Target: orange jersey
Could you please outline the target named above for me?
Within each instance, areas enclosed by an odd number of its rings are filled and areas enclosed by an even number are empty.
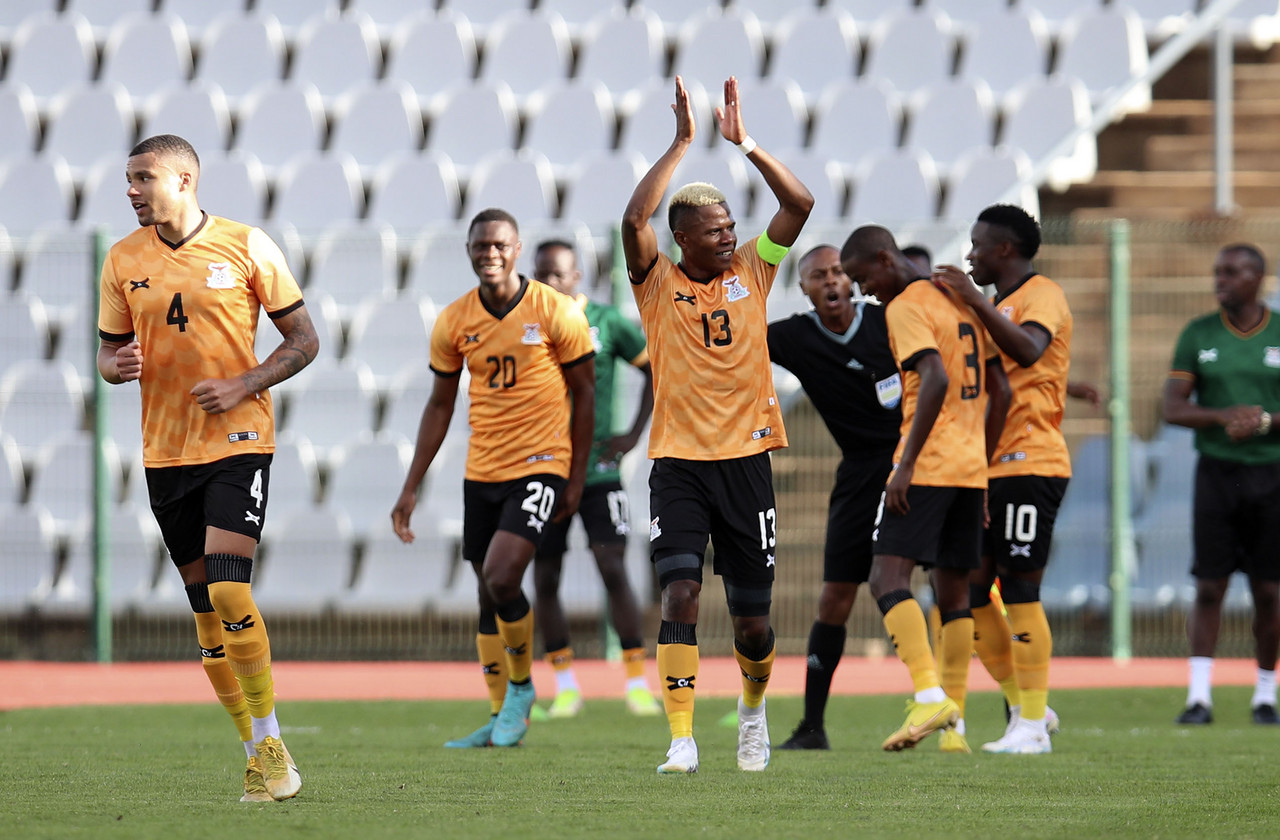
[[[718,460],[744,457],[787,446],[787,440],[773,383],[767,343],[766,300],[778,268],[764,261],[758,254],[755,237],[734,252],[731,269],[706,282],[693,281],[663,254],[642,282],[632,284],[651,357],[655,397],[648,457],[670,457],[693,460]]]
[[[270,394],[264,391],[247,398],[228,413],[210,414],[201,409],[189,391],[202,379],[235,377],[257,366],[254,348],[260,306],[278,317],[302,305],[302,295],[278,246],[260,229],[208,214],[194,233],[174,248],[160,238],[154,226],[142,227],[111,246],[102,269],[98,329],[103,340],[126,341],[136,335],[145,358],[141,380],[143,459],[147,468],[202,464],[241,454],[274,451],[274,421]]]
[[[561,367],[589,360],[594,354],[587,319],[573,299],[544,284],[521,277],[521,290],[505,314],[491,311],[475,288],[447,306],[435,321],[431,336],[430,367],[441,376],[459,375],[465,364],[470,374],[469,392],[471,432],[465,477],[473,481],[502,482],[542,472],[568,478],[571,458],[570,401]]]
[[[1061,428],[1070,361],[1069,351],[1073,320],[1062,289],[1049,278],[1036,274],[1021,282],[1007,294],[994,300],[997,309],[1017,325],[1038,324],[1049,333],[1051,341],[1035,364],[1025,368],[1007,357],[1002,362],[1012,390],[1012,399],[990,471],[992,477],[1027,475],[1068,478],[1071,474],[1069,452]]]
[[[911,282],[886,308],[891,349],[903,373],[903,416],[900,439],[894,459],[897,464],[914,419],[919,395],[920,377],[912,368],[922,354],[937,352],[950,381],[940,412],[917,458],[911,484],[928,486],[985,488],[987,484],[987,463],[985,443],[985,420],[987,397],[983,380],[985,361],[993,356],[990,341],[975,313],[951,295],[923,279]]]

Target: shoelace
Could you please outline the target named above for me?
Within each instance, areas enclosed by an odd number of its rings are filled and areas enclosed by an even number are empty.
[[[287,763],[282,745],[278,742],[273,743],[263,740],[257,747],[263,777],[284,777],[287,773]]]
[[[743,744],[749,751],[758,752],[763,750],[764,734],[765,730],[762,719],[743,718],[741,724],[743,739]]]

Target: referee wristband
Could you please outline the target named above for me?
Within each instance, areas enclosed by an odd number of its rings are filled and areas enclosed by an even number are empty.
[[[737,148],[745,155],[749,155],[754,150],[758,147],[757,143],[750,135],[746,135],[742,141],[736,144]]]
[[[1262,436],[1267,435],[1270,431],[1272,423],[1272,417],[1269,412],[1263,411],[1260,416],[1259,422],[1254,432],[1254,436]]]

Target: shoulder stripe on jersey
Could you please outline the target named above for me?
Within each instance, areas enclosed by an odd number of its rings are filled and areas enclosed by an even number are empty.
[[[914,370],[922,358],[929,354],[940,355],[939,351],[935,348],[925,348],[918,351],[902,362],[900,366],[904,371],[909,370]]]
[[[298,301],[274,312],[267,311],[268,316],[274,320],[285,316],[303,306],[306,302],[302,299],[299,299]]]
[[[591,359],[596,355],[593,349],[577,359],[568,362],[561,365],[562,368],[570,368]]]

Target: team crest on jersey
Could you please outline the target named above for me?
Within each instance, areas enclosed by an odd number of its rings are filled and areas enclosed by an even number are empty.
[[[1267,346],[1264,350],[1264,363],[1267,367],[1274,368],[1280,368],[1280,347],[1274,346]]]
[[[903,390],[900,374],[896,372],[889,377],[875,382],[876,395],[879,402],[883,407],[890,409],[897,407],[901,400]]]
[[[234,288],[235,284],[230,269],[230,264],[226,262],[209,263],[210,274],[207,278],[207,287],[215,289],[229,289]]]
[[[600,340],[600,331],[598,326],[590,326],[589,328],[590,340],[596,353],[602,352],[602,344]]]
[[[1198,362],[1202,364],[1216,362],[1218,358],[1218,353],[1217,348],[1209,348],[1207,349],[1200,349],[1198,353]]]
[[[1002,306],[999,311],[1002,315],[1008,319],[1012,320],[1014,313],[1014,306]]]
[[[542,343],[540,324],[535,323],[533,324],[524,324],[524,331],[522,339],[522,343],[526,345],[538,345]]]
[[[745,287],[741,283],[737,274],[722,283],[727,289],[727,302],[733,302],[748,297],[751,292]]]

